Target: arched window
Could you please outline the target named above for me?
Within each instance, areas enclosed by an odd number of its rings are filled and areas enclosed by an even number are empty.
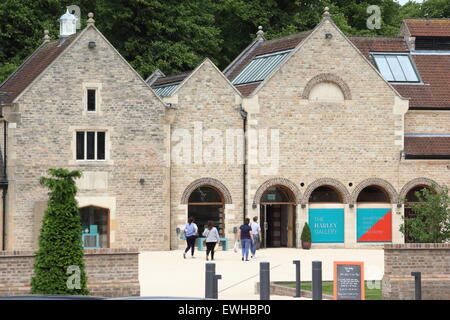
[[[414,187],[409,190],[406,196],[405,203],[405,209],[404,213],[406,219],[413,219],[417,216],[412,208],[412,205],[420,202],[419,198],[417,197],[416,193],[419,192],[424,189],[430,189],[430,187],[425,185],[420,185]],[[413,238],[411,237],[408,229],[406,229],[405,232],[405,242],[407,243],[411,243],[415,242]]]
[[[380,203],[388,203],[390,202],[388,194],[384,191],[381,187],[372,185],[365,188],[359,193],[357,200],[357,202],[361,202]]]
[[[83,246],[86,248],[109,248],[109,209],[93,206],[86,207],[80,208],[80,212],[82,227]]]
[[[343,203],[342,197],[340,195],[334,188],[327,186],[321,186],[317,188],[310,194],[309,201],[311,203]]]
[[[294,198],[291,191],[288,189],[282,186],[273,186],[269,188],[263,193],[263,194],[261,198],[261,203],[292,203],[294,202]]]
[[[430,187],[429,186],[421,185],[422,186],[417,186],[409,190],[406,196],[406,203],[409,204],[420,202],[418,197],[417,197],[416,193],[419,192],[424,189],[430,189]]]
[[[189,197],[188,204],[188,216],[193,216],[199,229],[199,234],[203,234],[204,228],[208,221],[213,221],[214,226],[216,226],[221,236],[224,236],[224,202],[222,194],[215,188],[211,186],[201,186],[194,190]]]

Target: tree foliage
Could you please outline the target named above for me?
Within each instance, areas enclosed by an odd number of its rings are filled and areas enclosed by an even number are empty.
[[[40,183],[50,190],[47,210],[45,212],[39,240],[39,248],[36,254],[34,269],[35,274],[32,280],[32,294],[58,294],[85,295],[89,294],[86,288],[87,280],[84,263],[84,251],[81,237],[82,229],[79,208],[75,198],[76,190],[75,179],[81,176],[80,171],[69,171],[65,169],[49,169],[50,178],[42,177]],[[79,278],[72,281],[73,271],[78,272]]]
[[[310,242],[312,241],[311,232],[310,228],[307,222],[305,222],[301,235],[301,241],[306,242]]]
[[[405,234],[406,232],[415,242],[426,243],[442,243],[450,240],[450,197],[448,194],[448,188],[445,186],[435,186],[435,185],[430,188],[425,188],[414,193],[420,202],[410,204],[415,217],[404,218],[404,222],[400,227],[400,231]]]
[[[402,7],[394,0],[196,0],[181,1],[177,0],[77,0],[70,3],[60,0],[1,0],[0,5],[0,82],[42,43],[43,29],[48,29],[53,39],[58,36],[59,28],[58,18],[63,14],[67,5],[76,3],[81,9],[82,23],[85,27],[87,12],[94,12],[97,26],[120,52],[142,76],[146,77],[158,67],[167,75],[193,69],[207,56],[223,70],[253,39],[258,26],[262,25],[268,39],[286,35],[314,28],[320,20],[325,6],[329,7],[334,21],[346,34],[357,35],[397,35],[403,17],[450,17],[450,2],[446,0],[429,0],[422,4],[411,2]],[[371,5],[379,5],[383,19],[381,29],[369,30],[365,24],[369,15],[366,8]]]

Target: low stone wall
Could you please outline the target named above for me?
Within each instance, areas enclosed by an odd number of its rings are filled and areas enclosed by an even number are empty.
[[[422,299],[433,300],[450,299],[450,244],[415,244],[386,244],[384,247],[384,276],[382,282],[382,289],[383,299],[402,299],[406,300],[415,298],[415,289],[414,278],[410,272],[421,272],[422,282]]]
[[[136,296],[140,296],[140,289],[138,273],[139,269],[138,259],[139,251],[132,249],[85,249],[85,262],[88,281],[87,285],[91,296],[108,297],[115,297]],[[34,252],[30,251],[0,251],[0,296],[26,295],[30,294],[31,278],[33,274],[34,256]]]

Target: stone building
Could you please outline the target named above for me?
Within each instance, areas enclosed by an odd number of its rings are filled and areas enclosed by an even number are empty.
[[[86,247],[136,247],[140,249],[167,250],[182,246],[178,234],[188,216],[194,216],[202,229],[207,220],[213,220],[224,238],[231,239],[245,217],[258,216],[264,227],[263,242],[266,247],[299,247],[302,228],[307,221],[311,227],[314,247],[363,247],[408,241],[399,230],[403,216],[412,214],[409,205],[416,200],[413,192],[435,184],[448,184],[450,171],[450,20],[404,20],[399,37],[348,37],[339,30],[326,9],[323,19],[313,30],[267,41],[261,27],[253,42],[222,72],[207,58],[193,71],[166,77],[159,69],[143,81],[95,27],[91,16],[84,31],[61,36],[57,41],[44,40],[44,44],[0,87],[4,128],[3,159],[6,170],[3,181],[4,206],[2,230],[5,249],[35,248],[47,193],[37,181],[50,166],[83,170],[78,193]]]

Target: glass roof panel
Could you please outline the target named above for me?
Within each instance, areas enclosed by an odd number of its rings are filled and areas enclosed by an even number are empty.
[[[287,56],[292,50],[285,51],[279,52],[257,56],[236,76],[232,82],[235,85],[260,81],[264,80]]]

